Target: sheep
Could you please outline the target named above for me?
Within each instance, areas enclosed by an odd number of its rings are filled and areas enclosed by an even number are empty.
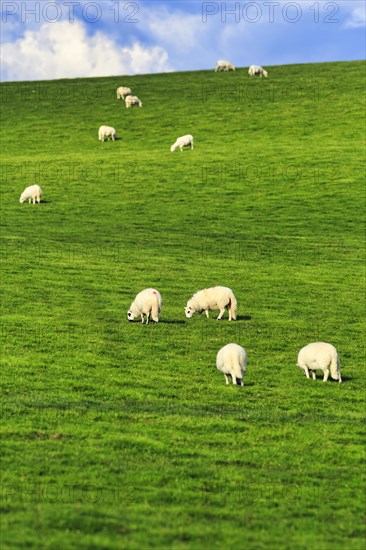
[[[144,323],[144,315],[146,315],[146,324],[149,324],[150,313],[152,318],[156,323],[159,321],[158,316],[161,310],[162,306],[162,298],[159,292],[152,288],[148,288],[138,293],[134,301],[132,302],[127,314],[128,320],[131,321],[140,316],[141,316],[141,322]]]
[[[317,342],[315,343],[311,343],[301,349],[298,355],[297,365],[304,370],[307,378],[310,378],[309,374],[309,370],[311,370],[313,380],[316,380],[316,370],[322,370],[324,374],[323,382],[327,381],[330,373],[332,378],[340,383],[342,382],[340,370],[340,364],[336,348],[331,344],[323,342]]]
[[[107,140],[111,139],[114,141],[117,137],[116,131],[113,127],[102,125],[104,126],[100,126],[98,133],[98,139],[99,141],[104,142],[105,138],[107,138]]]
[[[247,355],[244,348],[234,343],[229,343],[220,349],[218,353],[217,352],[216,363],[217,369],[223,373],[226,381],[226,385],[229,385],[229,376],[231,376],[233,384],[243,386],[243,376],[246,370],[247,360]]]
[[[217,286],[210,288],[201,290],[194,294],[190,300],[189,299],[185,308],[185,314],[187,318],[191,318],[195,312],[200,313],[204,310],[208,319],[209,317],[209,310],[220,310],[217,320],[221,320],[226,308],[228,311],[229,317],[229,321],[236,320],[237,305],[237,301],[231,289],[223,286]]]
[[[39,185],[35,184],[26,188],[25,189],[20,196],[19,202],[21,203],[25,202],[28,198],[29,203],[33,202],[33,204],[41,202],[41,198],[43,193],[41,188]]]
[[[216,65],[215,72],[220,71],[228,71],[230,70],[235,71],[236,69],[235,65],[234,65],[228,61],[222,60],[218,60]]]
[[[132,91],[131,89],[127,87],[121,86],[122,87],[118,87],[116,91],[117,99],[118,100],[122,99],[125,100],[125,97],[129,95],[132,95]]]
[[[179,147],[181,151],[182,153],[183,151],[183,147],[188,146],[190,146],[192,150],[194,145],[193,140],[193,136],[191,135],[185,135],[185,136],[178,137],[175,143],[171,146],[170,151],[174,152],[177,147]]]
[[[125,98],[125,102],[126,108],[130,108],[132,106],[137,106],[142,107],[142,103],[140,99],[137,96],[129,95]]]
[[[268,76],[268,72],[260,66],[255,65],[251,65],[249,68],[248,72],[249,76],[261,75],[260,76],[261,78],[263,75],[266,79]]]

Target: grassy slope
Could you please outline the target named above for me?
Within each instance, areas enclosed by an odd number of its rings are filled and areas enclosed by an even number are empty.
[[[274,67],[268,80],[249,80],[243,70],[228,74],[205,72],[2,85],[3,137],[2,208],[3,324],[2,382],[4,397],[2,548],[274,548],[359,549],[363,547],[362,437],[364,362],[361,325],[364,269],[363,184],[364,123],[363,118],[364,62]],[[183,307],[194,290],[215,284],[231,286],[239,300],[239,321],[230,324],[200,317],[185,321]],[[334,343],[340,352],[344,385],[307,381],[296,367],[296,353],[306,343],[320,339]],[[232,340],[247,348],[249,363],[244,389],[226,385],[214,365],[218,348]],[[165,301],[160,324],[148,327],[126,322],[126,311],[136,292],[147,286],[157,286]],[[115,98],[116,86],[132,85],[145,104],[142,109],[127,110]],[[17,203],[24,186],[37,182],[44,188],[44,202],[36,207]],[[192,133],[197,141],[194,151],[169,153],[170,144],[183,133]],[[102,144],[96,140],[99,124],[114,125],[123,139]]]

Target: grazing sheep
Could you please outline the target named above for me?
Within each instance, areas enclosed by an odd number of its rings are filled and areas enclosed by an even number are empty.
[[[301,349],[299,353],[297,362],[298,366],[304,370],[307,378],[310,378],[309,373],[311,369],[313,380],[316,380],[316,370],[322,370],[324,374],[323,382],[326,382],[330,374],[333,379],[342,382],[340,370],[340,364],[336,348],[332,344],[321,342],[311,343]]]
[[[146,315],[146,324],[148,324],[150,315],[150,313],[152,318],[156,323],[159,321],[158,316],[161,310],[162,306],[162,298],[159,292],[151,287],[140,292],[132,303],[130,307],[127,315],[129,321],[133,321],[137,317],[141,316],[141,322],[144,323],[144,315]]]
[[[200,313],[204,310],[208,319],[209,317],[209,310],[221,310],[216,320],[221,320],[226,308],[228,311],[229,317],[229,321],[236,320],[237,305],[237,301],[231,289],[223,286],[217,286],[210,288],[201,290],[194,294],[185,307],[185,314],[187,318],[191,318],[195,312]]]
[[[142,107],[142,103],[140,99],[136,96],[130,95],[128,95],[125,99],[126,108],[130,108],[132,106],[137,106]]]
[[[39,185],[35,184],[26,188],[25,189],[22,193],[19,200],[20,203],[24,203],[27,199],[29,203],[33,202],[33,204],[41,202],[41,198],[43,193],[41,188]]]
[[[261,77],[263,76],[267,78],[268,76],[268,72],[260,66],[255,65],[251,65],[249,68],[248,72],[249,76],[261,75],[259,76]]]
[[[98,135],[98,140],[104,142],[105,138],[107,138],[107,140],[112,139],[113,141],[117,138],[116,131],[113,127],[103,125],[99,128]]]
[[[170,151],[174,152],[177,147],[179,147],[182,153],[183,151],[183,147],[188,146],[190,146],[192,150],[193,148],[193,136],[191,135],[187,135],[177,138],[177,139],[175,143],[171,146]]]
[[[226,381],[226,385],[229,385],[229,376],[231,376],[233,385],[243,385],[243,375],[246,370],[247,360],[247,355],[245,349],[234,343],[229,343],[219,350],[216,360],[217,369],[223,373]]]
[[[235,65],[227,61],[223,60],[218,60],[216,65],[215,72],[220,71],[228,71],[230,70],[235,71],[236,69]]]
[[[117,100],[123,99],[124,100],[126,96],[131,95],[132,95],[132,91],[131,89],[127,87],[121,86],[122,87],[118,87],[116,91],[117,96]]]

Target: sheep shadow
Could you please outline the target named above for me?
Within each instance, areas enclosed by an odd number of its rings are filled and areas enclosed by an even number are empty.
[[[345,382],[348,382],[353,380],[352,376],[346,375],[344,375],[342,371],[341,369],[341,374],[342,382],[340,385]],[[333,382],[339,384],[338,380],[331,379],[329,376],[328,382],[330,379],[333,384]]]
[[[238,315],[237,318],[238,321],[250,320],[253,318],[249,315]]]
[[[159,320],[159,325],[160,323],[167,324],[185,324],[187,323],[183,320]]]

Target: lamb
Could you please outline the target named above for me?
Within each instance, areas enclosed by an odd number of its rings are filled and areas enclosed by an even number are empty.
[[[228,71],[230,70],[235,71],[236,69],[235,65],[234,65],[228,61],[222,60],[218,60],[216,65],[215,72],[220,71]]]
[[[111,139],[114,141],[117,137],[116,131],[113,127],[102,125],[104,126],[100,126],[98,133],[98,140],[104,142],[105,138],[107,138],[107,140]]]
[[[210,288],[201,290],[194,294],[190,300],[189,299],[185,308],[185,314],[187,318],[191,318],[195,312],[200,313],[204,310],[208,319],[209,317],[209,310],[220,310],[217,320],[221,320],[226,308],[228,311],[229,317],[229,321],[236,320],[237,305],[237,301],[231,289],[223,286],[217,286]]]
[[[26,188],[25,189],[22,193],[19,200],[20,203],[24,203],[27,199],[29,203],[33,202],[33,204],[41,202],[41,198],[43,193],[41,188],[39,185],[35,184]]]
[[[317,342],[315,343],[311,343],[301,349],[298,355],[297,365],[304,370],[307,378],[310,378],[309,374],[309,370],[311,370],[313,380],[316,380],[316,370],[322,370],[324,374],[323,382],[327,381],[330,373],[332,378],[340,383],[342,382],[340,370],[340,364],[336,348],[331,344],[323,342]]]
[[[260,76],[261,78],[263,75],[266,79],[268,76],[268,72],[260,66],[255,65],[251,65],[249,68],[248,72],[249,76],[261,75]]]
[[[125,100],[125,97],[129,95],[132,95],[132,90],[128,87],[120,86],[122,87],[118,87],[116,91],[117,99],[118,100],[122,99]]]
[[[177,139],[175,143],[171,146],[170,151],[174,152],[177,147],[179,147],[182,153],[183,151],[183,147],[188,146],[190,146],[192,150],[193,148],[193,136],[191,135],[187,135],[177,138]]]
[[[140,99],[137,96],[129,95],[125,98],[125,102],[126,108],[130,108],[132,106],[137,106],[142,107],[142,103]]]
[[[132,302],[127,315],[129,321],[133,321],[137,317],[141,316],[141,322],[144,323],[144,315],[146,315],[146,324],[148,324],[150,315],[156,323],[159,321],[158,316],[161,310],[162,306],[162,298],[159,292],[152,288],[148,288],[138,293],[134,301]]]
[[[226,381],[226,385],[229,385],[229,376],[231,376],[233,384],[243,386],[243,376],[246,370],[247,360],[247,355],[245,349],[234,343],[229,343],[220,349],[216,358],[216,363],[217,369],[223,373]]]

